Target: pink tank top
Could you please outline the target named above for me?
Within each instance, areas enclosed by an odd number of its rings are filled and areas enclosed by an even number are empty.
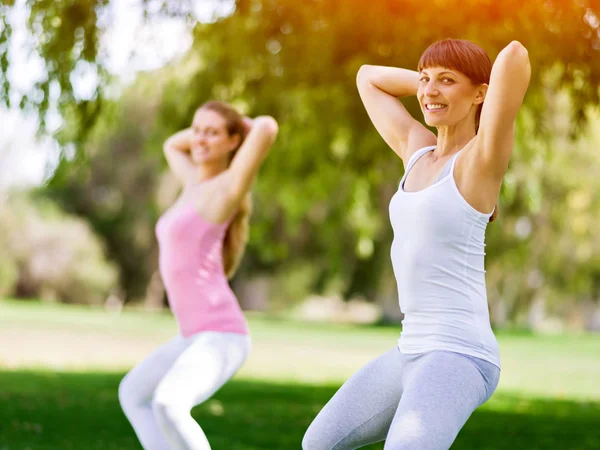
[[[229,285],[223,266],[222,250],[223,242],[229,223],[215,224],[208,222],[201,217],[193,204],[187,204],[167,211],[157,222],[156,233],[159,245],[159,269],[168,296],[171,309],[178,323],[181,334],[186,337],[202,331],[215,331],[248,334],[248,326],[235,295]]]

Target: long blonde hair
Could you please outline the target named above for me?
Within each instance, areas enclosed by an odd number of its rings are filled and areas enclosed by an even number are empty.
[[[249,220],[252,210],[252,197],[249,191],[245,196],[240,205],[226,232],[223,244],[222,254],[224,270],[230,280],[236,272],[242,259],[248,239],[249,231]],[[201,106],[199,109],[207,109],[216,112],[224,118],[229,136],[240,135],[240,141],[238,146],[232,153],[230,163],[245,139],[245,129],[242,115],[231,106],[226,103],[218,101],[209,101]]]

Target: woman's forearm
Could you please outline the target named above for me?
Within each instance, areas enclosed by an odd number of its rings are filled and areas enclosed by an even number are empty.
[[[399,68],[382,66],[364,65],[360,69],[357,76],[357,84],[369,83],[376,87],[380,90],[396,97],[406,97],[416,95],[418,87],[419,77],[419,73],[415,71]]]
[[[168,148],[181,151],[186,152],[190,150],[190,145],[191,129],[189,128],[180,131],[176,133],[170,137],[165,141],[165,148]]]

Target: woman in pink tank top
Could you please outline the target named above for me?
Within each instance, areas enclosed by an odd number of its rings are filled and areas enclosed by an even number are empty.
[[[178,324],[180,333],[155,351],[126,375],[119,387],[120,402],[144,449],[211,449],[207,438],[199,425],[190,414],[191,409],[211,397],[240,368],[247,356],[250,346],[247,323],[235,296],[228,283],[239,263],[247,240],[251,185],[261,164],[275,139],[278,129],[277,122],[271,117],[263,116],[252,119],[241,116],[232,106],[212,100],[200,107],[195,113],[191,127],[175,134],[166,141],[164,151],[171,170],[180,180],[184,187],[179,198],[157,223],[156,232],[160,251],[159,266],[171,309]]]

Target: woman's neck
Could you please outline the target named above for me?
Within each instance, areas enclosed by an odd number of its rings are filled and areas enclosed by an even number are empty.
[[[223,160],[208,162],[199,165],[197,169],[197,178],[198,182],[206,181],[207,180],[213,178],[223,172],[228,168],[228,161],[225,159]]]
[[[462,149],[476,136],[475,125],[473,121],[469,120],[464,120],[452,126],[438,127],[437,146],[434,152],[435,157],[441,158],[452,155]]]

